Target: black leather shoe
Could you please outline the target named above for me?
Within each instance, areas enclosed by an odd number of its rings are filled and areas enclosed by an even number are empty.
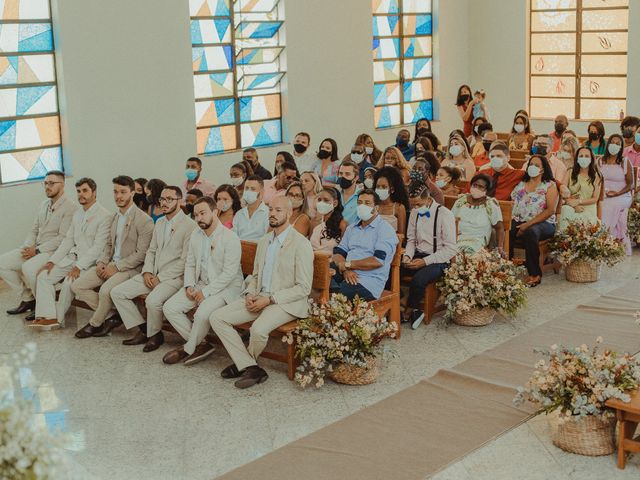
[[[88,323],[83,328],[79,330],[75,333],[75,337],[81,339],[88,338],[94,335],[95,333],[96,332],[100,330],[100,327],[95,327]]]
[[[25,321],[30,322],[34,321],[35,319],[35,312],[33,312],[31,313],[25,317]]]
[[[243,389],[251,387],[257,384],[262,383],[268,379],[268,375],[265,370],[260,367],[256,365],[254,366],[250,366],[246,368],[239,379],[234,384],[236,388]]]
[[[239,378],[245,370],[239,371],[237,368],[235,364],[232,364],[223,369],[221,373],[221,377],[226,379]]]
[[[137,345],[144,344],[146,343],[148,339],[145,333],[140,330],[138,330],[134,337],[131,338],[123,341],[122,344],[125,345]]]
[[[149,337],[143,349],[143,352],[151,352],[157,350],[164,342],[164,336],[162,332],[160,332],[150,337]]]
[[[107,319],[106,319],[102,326],[92,335],[95,337],[102,337],[106,336],[113,330],[118,327],[122,325],[123,323],[121,319],[118,315],[115,315]]]
[[[35,307],[35,300],[31,300],[33,301],[22,301],[19,305],[19,306],[12,309],[6,311],[7,314],[11,315],[15,315],[25,313],[29,311],[34,311]]]

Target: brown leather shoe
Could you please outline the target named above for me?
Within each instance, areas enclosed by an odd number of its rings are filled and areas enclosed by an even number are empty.
[[[224,369],[222,370],[221,375],[222,378],[227,379],[239,378],[245,370],[239,371],[237,368],[235,364],[231,364]]]
[[[61,326],[57,320],[58,319],[49,319],[44,318],[40,319],[37,319],[32,322],[28,326],[34,329],[38,329],[43,331],[47,331],[54,330],[61,328]]]
[[[113,329],[117,328],[123,324],[122,320],[118,315],[114,315],[106,320],[96,333],[93,334],[94,337],[102,337],[107,336]]]
[[[236,388],[243,389],[251,387],[257,384],[262,383],[268,379],[268,375],[265,370],[255,364],[246,368],[240,378],[234,384]]]
[[[207,342],[201,342],[196,348],[193,354],[189,355],[184,364],[188,366],[199,362],[205,359],[209,356],[214,352],[214,345]]]
[[[143,352],[151,352],[157,350],[164,342],[164,336],[162,332],[158,332],[158,333],[148,338],[148,339],[143,349]]]
[[[186,352],[182,346],[170,351],[166,354],[164,356],[162,360],[165,364],[171,365],[179,363],[190,355]]]
[[[135,335],[134,337],[127,339],[122,342],[123,345],[137,345],[144,344],[146,343],[148,339],[145,333],[140,330],[138,330]]]
[[[81,339],[89,338],[99,331],[101,327],[94,327],[89,323],[75,333],[75,337]]]

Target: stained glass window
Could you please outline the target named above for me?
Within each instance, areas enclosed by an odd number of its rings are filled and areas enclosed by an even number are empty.
[[[552,118],[559,114],[565,114],[570,118],[590,120],[616,120],[626,107],[627,85],[627,59],[629,8],[629,0],[530,0],[530,64],[529,105],[531,116],[539,118]]]
[[[433,119],[433,89],[432,0],[372,0],[373,18],[373,32],[374,116],[375,128],[383,128],[413,123],[422,118]]]
[[[53,35],[49,0],[0,0],[0,185],[43,178],[49,170],[63,170],[56,78]]]
[[[192,52],[196,106],[197,154],[213,154],[248,147],[256,147],[282,143],[281,96],[281,84],[286,68],[284,56],[284,2],[280,0],[190,0]]]

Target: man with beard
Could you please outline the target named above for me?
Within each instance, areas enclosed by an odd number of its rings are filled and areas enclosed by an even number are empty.
[[[44,330],[57,329],[64,325],[64,317],[73,299],[71,285],[82,273],[95,265],[107,242],[112,215],[96,201],[97,187],[95,181],[89,178],[81,178],[75,185],[79,204],[82,208],[75,212],[71,224],[63,241],[40,271],[37,278],[35,320],[30,326]],[[62,287],[57,303],[55,286],[62,281]]]
[[[111,298],[126,328],[130,329],[139,326],[139,331],[131,338],[123,341],[123,345],[138,345],[145,344],[143,351],[148,352],[154,351],[164,343],[164,337],[161,330],[163,318],[162,311],[163,304],[182,287],[185,263],[190,235],[196,227],[195,222],[185,215],[180,207],[182,199],[181,189],[176,186],[166,186],[162,191],[159,201],[164,216],[156,221],[149,248],[146,254],[142,272],[114,288],[111,292]],[[140,295],[147,295],[145,300],[146,312],[146,322],[133,300]]]
[[[289,225],[293,206],[287,197],[279,197],[273,200],[269,208],[269,225],[273,230],[261,238],[257,247],[253,273],[244,292],[244,297],[214,312],[210,319],[211,325],[234,362],[221,372],[222,378],[238,378],[234,385],[238,388],[247,388],[265,381],[268,377],[267,372],[258,366],[256,360],[266,346],[270,332],[280,326],[298,318],[305,318],[308,313],[308,298],[312,284],[314,256],[310,242]],[[246,348],[234,326],[253,320],[248,348]]]
[[[113,288],[138,274],[141,270],[154,228],[153,220],[134,204],[135,186],[134,180],[127,176],[119,176],[112,179],[114,200],[118,209],[110,225],[110,234],[105,248],[95,266],[82,273],[78,279],[72,283],[71,288],[77,298],[89,305],[95,311],[88,323],[74,334],[77,338],[104,337],[123,322],[117,315],[110,294]],[[98,293],[93,289],[100,287]]]
[[[21,248],[14,249],[0,256],[0,277],[20,295],[20,304],[16,307],[6,311],[10,315],[16,315],[35,310],[35,291],[37,274],[60,244],[65,236],[77,207],[74,203],[65,196],[64,189],[65,175],[60,171],[50,171],[46,176],[43,183],[47,199],[40,206],[32,227]],[[34,320],[31,314],[27,319]]]
[[[191,234],[185,266],[184,279],[184,286],[164,304],[163,310],[167,319],[187,343],[167,353],[162,360],[167,364],[174,364],[184,361],[184,365],[190,365],[207,358],[213,351],[215,346],[204,340],[210,327],[209,318],[212,313],[239,298],[242,290],[243,277],[241,267],[241,244],[237,235],[227,228],[218,220],[216,204],[212,198],[204,197],[194,203],[194,217],[199,227]],[[197,307],[192,323],[187,316],[187,312]]]

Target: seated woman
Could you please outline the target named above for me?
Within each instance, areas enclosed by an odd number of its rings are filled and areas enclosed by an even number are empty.
[[[597,168],[594,154],[591,148],[585,146],[578,149],[573,168],[567,174],[561,192],[563,204],[559,221],[559,230],[565,230],[570,222],[579,221],[585,223],[595,224],[599,223],[597,212],[597,203],[600,197],[602,182],[600,174]]]
[[[430,141],[427,137],[419,137],[415,144],[415,153],[409,162],[410,166],[413,167],[417,158],[422,156],[428,151],[433,151],[434,149]]]
[[[323,185],[335,186],[338,181],[338,170],[341,163],[338,156],[338,147],[336,141],[331,138],[326,138],[321,143],[317,155],[317,159],[313,166],[313,170],[321,180]]]
[[[400,175],[396,169],[392,167],[385,167],[377,171],[374,177],[374,189],[380,200],[378,208],[379,215],[393,227],[396,232],[404,235],[406,228],[407,213],[410,209],[407,190]]]
[[[231,165],[229,175],[230,175],[229,182],[236,190],[238,195],[241,200],[244,192],[244,186],[246,179],[254,174],[253,169],[247,160]]]
[[[275,178],[278,174],[280,170],[280,167],[283,163],[288,162],[296,166],[296,177],[300,178],[300,173],[294,158],[292,154],[286,151],[279,151],[276,155],[274,166],[273,177]]]
[[[534,136],[531,130],[528,115],[522,111],[518,111],[515,116],[511,133],[508,139],[508,146],[510,151],[530,152],[531,148],[533,145]]]
[[[452,167],[441,166],[438,170],[436,177],[436,185],[442,192],[446,196],[459,196],[460,190],[455,184],[460,180],[461,172],[459,169]]]
[[[399,171],[405,185],[410,184],[410,177],[409,173],[411,168],[401,151],[395,146],[386,148],[376,167],[379,170],[385,167],[393,167]]]
[[[373,189],[373,181],[374,183],[373,177],[375,177],[376,173],[379,170],[375,167],[369,167],[364,170],[364,176],[363,174],[364,179],[362,182],[365,188]]]
[[[561,145],[559,151],[553,154],[556,158],[562,162],[567,170],[573,169],[577,151],[579,147],[579,142],[575,137],[568,135],[561,140]],[[563,181],[563,178],[556,178],[557,181]],[[553,165],[552,168],[553,171]]]
[[[365,154],[362,162],[366,162],[372,165],[376,165],[384,153],[376,146],[372,138],[369,134],[363,133],[356,138],[354,145],[364,145],[365,149]]]
[[[307,204],[307,209],[305,212],[312,220],[316,215],[316,206],[315,208],[317,194],[322,190],[322,185],[317,173],[310,171],[302,173],[300,180],[302,184],[306,196]]]
[[[455,133],[450,136],[449,142],[449,146],[445,160],[441,164],[442,166],[455,167],[461,171],[461,178],[468,180],[474,176],[476,172],[476,166],[471,156],[465,139],[458,134]]]
[[[242,209],[241,201],[236,189],[231,185],[223,184],[215,191],[213,199],[216,203],[218,212],[218,219],[227,229],[232,229],[233,219],[237,212]]]
[[[487,192],[492,191],[492,178],[484,174],[478,174],[470,181],[470,193],[462,196],[457,200],[452,209],[453,216],[459,221],[458,228],[457,246],[460,251],[464,251],[472,254],[488,246],[493,228],[497,241],[497,249],[503,253],[504,239],[504,229],[502,215],[499,203],[495,198],[487,196]]]
[[[290,220],[291,225],[300,233],[307,238],[310,232],[310,221],[309,217],[305,212],[307,209],[307,202],[302,183],[293,181],[286,189],[286,196],[290,199],[293,208]]]
[[[318,211],[318,215],[314,220],[310,240],[313,250],[333,254],[334,247],[338,245],[347,226],[347,222],[343,219],[342,214],[343,208],[340,201],[340,193],[333,187],[324,187],[317,195],[316,207]]]
[[[515,244],[519,240],[523,243],[525,251],[525,263],[528,273],[527,286],[534,287],[541,283],[542,274],[539,263],[539,241],[550,238],[555,234],[556,226],[555,212],[558,200],[558,190],[549,164],[545,156],[535,154],[529,159],[523,180],[514,189],[511,195],[513,200],[512,221],[510,232],[509,258],[513,258]]]

